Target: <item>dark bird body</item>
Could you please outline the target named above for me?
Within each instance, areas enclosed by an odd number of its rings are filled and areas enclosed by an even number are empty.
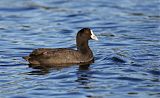
[[[93,39],[98,40],[97,38],[89,28],[82,28],[77,34],[76,40],[77,46],[77,50],[65,48],[41,48],[33,50],[33,52],[28,56],[22,57],[31,64],[35,65],[39,65],[43,66],[48,65],[54,65],[71,64],[76,64],[89,62],[93,60],[94,59],[93,54],[91,50],[88,45],[88,41],[89,39]]]

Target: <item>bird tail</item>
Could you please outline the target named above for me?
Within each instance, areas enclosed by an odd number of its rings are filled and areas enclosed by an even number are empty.
[[[29,58],[29,56],[28,56],[21,57],[27,61],[29,61],[30,56]]]

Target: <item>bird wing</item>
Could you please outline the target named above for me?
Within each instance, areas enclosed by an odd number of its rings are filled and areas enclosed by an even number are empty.
[[[30,57],[41,57],[39,56],[44,57],[49,57],[58,56],[62,56],[62,54],[66,54],[74,52],[72,51],[76,52],[76,50],[64,48],[41,48],[37,49],[33,50],[33,51],[30,55]]]

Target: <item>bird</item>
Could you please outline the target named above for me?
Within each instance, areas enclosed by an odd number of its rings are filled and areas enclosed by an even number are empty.
[[[76,43],[77,49],[63,48],[39,48],[32,51],[28,56],[25,56],[22,58],[29,62],[30,65],[35,65],[44,66],[48,65],[53,66],[62,66],[66,64],[80,64],[89,62],[94,61],[94,57],[92,51],[89,46],[88,43],[90,39],[97,40],[99,39],[97,37],[90,28],[81,28],[83,29],[79,30],[76,36]]]

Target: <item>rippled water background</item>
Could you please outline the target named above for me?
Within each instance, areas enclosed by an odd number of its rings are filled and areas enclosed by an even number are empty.
[[[160,98],[160,0],[78,0],[80,1],[74,0],[1,0],[0,3],[0,98]],[[75,48],[75,38],[77,31],[84,27],[91,27],[100,40],[98,41],[90,41],[90,46],[94,53],[95,59],[95,63],[87,66],[79,66],[77,65],[64,68],[40,69],[34,69],[29,67],[27,62],[22,59],[21,57],[29,54],[33,49],[43,47],[60,47]]]

